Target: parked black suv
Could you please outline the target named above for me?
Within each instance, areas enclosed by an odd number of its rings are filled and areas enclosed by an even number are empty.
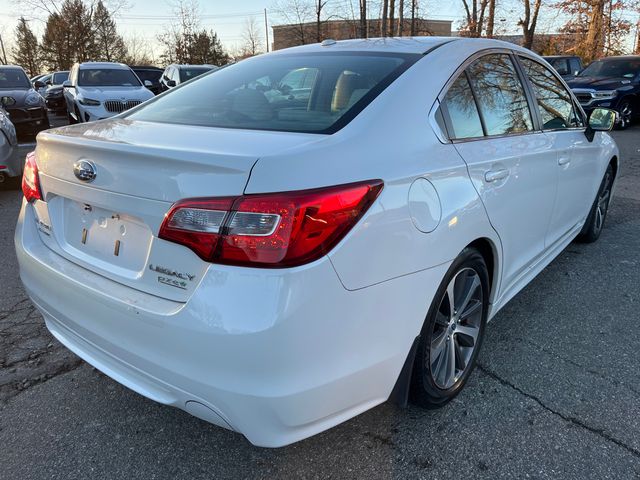
[[[208,65],[184,65],[172,64],[167,67],[162,75],[160,82],[162,91],[165,91],[205,73],[211,70],[218,69],[219,67]]]
[[[6,97],[11,99],[11,101],[5,101],[5,108],[19,136],[26,134],[36,135],[39,131],[50,128],[44,99],[33,87],[29,79],[23,69],[18,66],[4,65],[0,67],[0,97]]]
[[[573,91],[583,108],[588,113],[596,107],[604,107],[616,110],[620,114],[619,128],[625,128],[640,115],[640,56],[616,56],[601,59],[593,62],[573,79],[567,82]]]
[[[552,56],[545,56],[543,57],[566,81],[579,74],[579,73],[583,68],[583,64],[580,57],[573,55],[556,55]]]
[[[164,70],[158,67],[150,66],[130,66],[130,67],[138,77],[145,86],[156,95],[162,92],[160,81]],[[145,81],[151,82],[151,85],[146,85]]]

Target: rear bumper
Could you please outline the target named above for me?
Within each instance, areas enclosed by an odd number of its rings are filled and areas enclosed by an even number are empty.
[[[10,119],[18,132],[29,129],[35,130],[48,128],[49,124],[46,109],[45,107],[32,107],[28,108],[21,108],[7,109],[10,115]]]
[[[61,97],[49,97],[45,98],[46,105],[48,109],[55,111],[62,111],[66,110],[66,105],[64,97],[60,96]]]
[[[274,447],[285,445],[318,433],[385,401],[392,390],[415,336],[419,333],[427,309],[448,264],[355,291],[345,290],[327,258],[297,269],[271,270],[211,266],[197,290],[187,303],[174,302],[134,290],[93,273],[57,255],[41,242],[31,206],[24,203],[16,230],[16,246],[22,282],[54,335],[71,350],[122,384],[155,401],[175,406],[213,423],[240,432],[256,445]]]

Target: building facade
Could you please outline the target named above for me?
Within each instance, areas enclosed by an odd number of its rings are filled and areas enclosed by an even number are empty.
[[[319,26],[316,22],[309,22],[297,24],[279,25],[273,25],[273,51],[294,46],[315,43],[329,38],[339,40],[361,38],[359,20],[330,20],[320,22]],[[452,21],[445,20],[417,19],[414,22],[413,28],[416,36],[451,36],[451,29]],[[398,19],[394,19],[393,32],[389,31],[388,36],[398,36],[401,32],[403,37],[411,34],[411,19],[404,19],[401,26]],[[367,24],[368,33],[367,38],[381,37],[381,19],[368,19]]]

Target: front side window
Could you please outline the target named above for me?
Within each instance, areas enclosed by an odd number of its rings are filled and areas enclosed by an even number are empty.
[[[31,88],[31,83],[25,73],[21,69],[13,68],[0,68],[0,89],[27,89]]]
[[[444,115],[448,117],[448,125],[449,135],[452,140],[456,140],[468,138],[483,137],[483,132],[482,125],[474,97],[465,73],[462,73],[451,86],[443,100],[444,110]]]
[[[332,133],[342,127],[402,72],[423,56],[391,53],[328,53],[286,54],[251,58],[219,70],[196,81],[182,86],[170,95],[158,97],[127,116],[132,119],[155,122],[230,128],[319,133]]]
[[[518,77],[513,63],[508,54],[491,54],[482,57],[474,62],[467,70],[478,104],[484,122],[487,135],[499,135],[521,133],[533,130],[533,123],[524,89]]]
[[[141,86],[140,82],[134,73],[128,69],[105,69],[90,68],[86,69],[81,69],[79,72],[78,86],[114,86],[137,87]]]
[[[571,95],[567,90],[551,71],[541,64],[528,58],[520,57],[524,70],[532,85],[537,99],[538,109],[541,116],[543,129],[563,129],[582,126],[582,122],[576,111]]]

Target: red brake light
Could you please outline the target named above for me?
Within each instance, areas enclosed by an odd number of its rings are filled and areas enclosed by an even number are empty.
[[[167,215],[160,229],[159,237],[187,246],[205,260],[222,264],[271,267],[284,267],[295,266],[310,262],[328,253],[358,221],[376,199],[383,186],[382,180],[376,180],[333,187],[303,191],[241,196],[235,199],[225,198],[184,200],[175,204]]]
[[[42,196],[40,190],[38,170],[35,158],[35,152],[31,152],[26,155],[25,164],[23,172],[22,185],[22,190],[25,197],[28,202],[32,202],[36,200],[42,200]]]

